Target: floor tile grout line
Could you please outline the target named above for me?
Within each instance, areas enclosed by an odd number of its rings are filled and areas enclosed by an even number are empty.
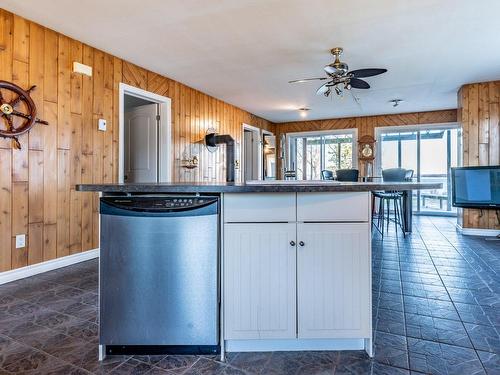
[[[479,279],[481,279],[492,293],[495,293],[483,279],[479,273],[474,269],[469,261],[463,255],[459,248],[456,247],[454,243],[453,243],[448,239],[446,235],[443,234],[439,228],[434,224],[436,223],[431,222],[432,224],[435,228],[441,235],[455,250],[471,268]]]
[[[487,373],[486,369],[478,354],[476,349],[475,348],[471,338],[468,332],[457,308],[454,301],[451,299],[451,295],[450,295],[445,283],[443,281],[441,275],[439,271],[435,265],[432,255],[426,245],[426,250],[429,254],[429,255],[438,275],[440,278],[450,298],[450,300],[459,318],[463,328],[473,348],[472,349],[474,352],[485,373]],[[425,246],[425,241],[420,232],[419,230],[418,232],[420,237],[424,243]],[[432,221],[431,222],[432,224],[441,235],[443,235],[442,234]],[[453,246],[455,250],[457,249]]]
[[[9,293],[8,295],[20,301],[26,302],[36,306],[41,309],[43,309],[63,315],[82,321],[91,322],[89,323],[98,324],[88,319],[84,319],[80,317],[63,312],[56,310],[53,308],[42,305],[35,301],[20,297],[18,297]],[[81,303],[92,307],[96,307],[97,306],[89,304]],[[17,315],[13,315],[6,313],[11,316],[15,316]],[[73,298],[69,297],[65,299],[71,299]],[[76,302],[80,302],[75,300],[74,300]]]
[[[453,243],[451,243],[445,235],[441,232],[437,226],[433,223],[433,224],[438,232],[445,238],[462,257],[468,264],[470,264],[466,258],[460,253],[459,249],[456,248]],[[494,323],[487,314],[485,314],[487,318],[490,323],[491,327],[493,327],[497,333],[498,334],[499,333]],[[482,282],[486,284],[489,289],[491,293],[495,293],[489,286],[481,277],[475,270],[474,271],[481,280]],[[476,304],[483,310],[484,310],[482,305],[478,303]],[[443,283],[448,293],[449,293],[447,288],[445,284]],[[477,325],[481,325],[483,324],[473,323]],[[474,299],[478,302],[475,298],[475,296],[474,295]],[[453,303],[455,307],[456,308],[455,304]],[[463,319],[460,316],[461,320]]]
[[[28,345],[16,339],[9,336],[4,333],[2,333],[2,335],[8,338],[12,341],[22,346],[29,348],[31,351],[44,353],[46,355],[52,358],[54,358],[64,363],[84,371],[90,374],[92,374],[92,372],[65,360],[47,352],[41,349],[36,348],[30,345]],[[1,368],[3,369],[3,367],[0,367]]]
[[[442,232],[435,224],[436,223],[432,223],[433,225],[436,229],[451,245],[462,257],[470,266],[470,263],[460,252],[456,247]],[[481,349],[476,349],[476,346],[471,338],[467,329],[461,317],[460,318],[461,320],[465,330],[477,355],[478,356],[481,363],[483,362],[477,353],[477,351]],[[488,315],[486,315],[487,318],[491,325],[489,328],[492,328],[496,334],[500,337],[500,333],[499,331]],[[476,325],[483,326],[483,324],[474,323],[470,323]],[[478,303],[478,304],[483,310],[483,306]],[[487,352],[492,353],[488,350],[481,350]],[[496,293],[490,289],[488,285],[488,287],[492,293]],[[481,279],[484,283],[484,280],[478,275]],[[445,287],[448,293],[448,291],[445,284]],[[475,296],[474,295],[474,299],[478,302],[475,298]],[[473,272],[477,273],[475,270]],[[456,306],[454,305],[454,306],[456,310]]]
[[[400,281],[401,291],[402,306],[403,312],[403,320],[405,336],[408,363],[409,371],[412,371],[411,368],[412,367],[410,357],[410,352],[408,336],[406,320],[405,296],[403,293],[402,275],[401,268],[401,248],[399,238],[396,234],[396,240],[398,260],[399,270]]]

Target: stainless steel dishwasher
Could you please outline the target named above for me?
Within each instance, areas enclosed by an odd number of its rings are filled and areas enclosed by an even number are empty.
[[[216,353],[219,349],[219,198],[210,196],[113,196],[101,198],[100,206],[101,220],[100,277],[100,344],[107,354],[130,353],[144,354],[163,353]]]

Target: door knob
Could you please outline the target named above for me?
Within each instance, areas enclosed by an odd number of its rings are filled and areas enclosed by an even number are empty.
[[[294,243],[296,242],[292,240],[291,242],[290,240],[290,245],[293,246],[297,245]]]
[[[302,240],[301,242],[300,240],[299,245],[303,247],[304,245],[305,247],[305,244]]]

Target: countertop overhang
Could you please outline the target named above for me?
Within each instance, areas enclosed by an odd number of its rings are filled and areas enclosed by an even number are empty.
[[[272,183],[259,184],[231,183],[220,182],[208,183],[197,182],[189,183],[142,183],[80,184],[76,185],[76,190],[84,192],[123,193],[242,193],[305,192],[356,192],[390,190],[401,191],[413,190],[434,189],[442,188],[442,183],[406,182],[338,182],[332,181],[284,182],[276,181]]]

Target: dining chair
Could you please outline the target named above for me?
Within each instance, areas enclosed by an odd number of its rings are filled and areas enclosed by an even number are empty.
[[[321,179],[324,180],[334,180],[333,171],[329,170],[322,170],[321,173]]]
[[[336,171],[336,180],[339,181],[352,182],[356,182],[358,181],[359,171],[356,169],[340,169]]]
[[[407,169],[405,175],[405,181],[411,181],[413,177],[414,173],[414,170],[412,169]]]

